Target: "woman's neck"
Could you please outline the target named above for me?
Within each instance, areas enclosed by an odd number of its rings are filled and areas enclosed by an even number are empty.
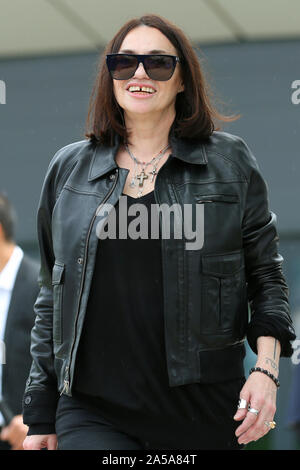
[[[163,149],[168,145],[169,132],[175,116],[169,116],[169,119],[159,117],[156,119],[147,119],[146,117],[135,119],[133,119],[127,116],[125,119],[127,129],[129,130],[129,138],[130,142],[129,147],[133,154],[139,159],[143,159],[146,161],[150,160]]]

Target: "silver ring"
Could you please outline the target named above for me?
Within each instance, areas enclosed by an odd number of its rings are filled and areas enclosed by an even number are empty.
[[[246,409],[247,407],[247,401],[245,399],[241,398],[240,397],[238,404],[238,409]]]
[[[259,413],[259,410],[256,410],[254,407],[253,409],[249,403],[248,408],[248,412],[252,413],[256,415],[260,414]]]

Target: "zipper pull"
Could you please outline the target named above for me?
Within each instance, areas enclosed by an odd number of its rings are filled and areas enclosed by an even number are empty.
[[[67,394],[69,390],[69,366],[66,366],[65,371],[65,376],[66,378],[64,380],[64,385],[62,390],[60,396],[66,391]]]
[[[69,382],[68,380],[64,380],[64,386],[60,394],[60,397],[64,392],[68,393],[69,389]]]

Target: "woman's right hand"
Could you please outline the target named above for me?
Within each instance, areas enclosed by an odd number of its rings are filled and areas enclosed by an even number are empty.
[[[45,435],[31,435],[26,437],[23,443],[23,446],[24,450],[42,450],[40,449],[56,450],[57,448],[57,438],[56,434],[49,434]]]

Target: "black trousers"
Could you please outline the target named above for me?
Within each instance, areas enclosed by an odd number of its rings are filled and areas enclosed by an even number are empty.
[[[137,439],[122,432],[116,429],[97,412],[97,410],[93,411],[90,406],[77,398],[62,395],[59,401],[56,416],[56,430],[58,442],[58,450],[140,450],[146,448]]]
[[[236,380],[219,390],[217,384],[205,389],[220,395],[220,391],[228,389],[228,395],[236,394],[235,406],[230,409],[225,396],[223,394],[220,401],[221,410],[215,402],[212,412],[207,413],[207,408],[210,408],[210,400],[205,400],[206,408],[202,413],[203,419],[199,420],[195,426],[191,422],[183,423],[179,422],[167,423],[162,426],[148,416],[142,423],[134,423],[131,419],[129,414],[127,419],[122,419],[123,426],[114,426],[105,415],[104,410],[99,408],[99,402],[86,395],[74,393],[72,397],[62,395],[59,400],[56,416],[56,430],[58,441],[58,450],[184,450],[188,449],[201,450],[217,450],[221,449],[234,450],[243,449],[244,445],[239,445],[235,433],[235,428],[241,424],[233,420],[233,416],[236,410],[237,399],[243,380]]]

